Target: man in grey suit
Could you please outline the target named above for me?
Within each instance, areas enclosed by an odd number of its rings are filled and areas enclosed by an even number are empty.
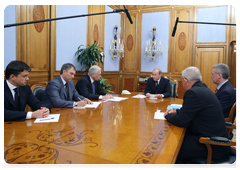
[[[59,76],[50,81],[49,82],[45,90],[42,102],[42,105],[47,107],[50,108],[58,107],[65,108],[69,108],[85,106],[87,104],[92,104],[92,102],[88,99],[78,94],[78,93],[75,88],[75,84],[72,79],[73,79],[75,74],[76,70],[75,66],[69,63],[67,63],[62,66],[61,71]]]
[[[212,75],[211,77],[213,81],[213,83],[217,85],[217,87],[215,91],[215,94],[219,101],[221,105],[223,113],[225,118],[227,118],[231,109],[233,105],[236,101],[236,92],[234,88],[230,82],[228,81],[229,73],[229,68],[226,64],[220,63],[221,64],[217,64],[212,67]]]

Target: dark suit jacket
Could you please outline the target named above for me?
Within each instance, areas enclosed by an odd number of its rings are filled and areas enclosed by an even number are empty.
[[[216,94],[216,96],[218,99],[221,105],[223,113],[225,118],[227,118],[231,109],[232,105],[236,102],[236,91],[235,91],[233,86],[232,85],[228,80],[225,84],[223,84]]]
[[[185,92],[183,100],[183,104],[181,109],[177,109],[177,114],[168,114],[165,118],[171,123],[180,127],[186,127],[186,133],[182,145],[180,152],[193,153],[192,158],[195,156],[198,157],[198,156],[207,158],[207,150],[205,145],[199,143],[199,137],[211,137],[213,136],[228,137],[227,131],[224,118],[219,101],[211,90],[205,84],[198,80],[191,88]],[[213,146],[213,159],[221,158],[230,153],[230,148],[228,147],[217,146]]]
[[[41,105],[40,106],[40,101],[33,95],[31,90],[29,86],[28,85],[22,86],[19,87],[19,91],[20,105],[19,111],[16,110],[12,94],[6,82],[6,80],[4,80],[4,121],[24,121],[26,118],[27,111],[25,111],[25,108],[27,104],[30,106],[33,111],[40,109]]]
[[[75,84],[73,81],[69,82],[69,100],[67,100],[67,97],[64,85],[60,76],[62,75],[59,76],[50,81],[46,87],[42,101],[42,105],[48,108],[60,107],[63,108],[73,108],[73,105],[74,101],[79,101],[78,97],[82,100],[86,99],[83,96],[79,95],[75,88]]]
[[[93,91],[91,81],[89,75],[84,75],[83,77],[79,79],[76,85],[76,89],[78,92],[80,94],[86,97],[91,100],[97,100],[99,99],[99,95],[105,95],[107,94],[102,88],[100,84],[100,81],[94,81],[95,90],[95,94],[92,94]]]
[[[147,84],[145,90],[145,96],[146,94],[146,93],[155,94],[163,94],[164,96],[164,98],[169,97],[170,97],[170,85],[169,80],[163,77],[162,76],[159,84],[156,88],[155,84],[155,80],[154,82],[153,78],[149,78],[147,81]]]

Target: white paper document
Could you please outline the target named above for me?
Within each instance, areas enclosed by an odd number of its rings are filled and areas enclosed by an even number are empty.
[[[164,116],[165,112],[159,112],[162,110],[158,110],[155,112],[154,119],[157,119],[166,120]]]
[[[131,98],[145,98],[147,96],[140,94],[136,95]]]
[[[99,105],[100,104],[103,102],[91,102],[94,104],[86,104],[85,106],[81,107],[74,107],[74,109],[79,109],[92,108],[97,108]]]
[[[118,101],[116,102],[121,101],[129,98],[119,97],[113,97],[113,99],[108,99],[105,101]]]
[[[58,122],[59,120],[60,114],[49,114],[49,116],[45,118],[38,118],[33,122],[36,123],[41,123],[54,122]]]

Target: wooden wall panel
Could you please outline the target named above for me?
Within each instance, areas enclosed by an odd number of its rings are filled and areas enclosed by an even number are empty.
[[[121,85],[122,89],[120,91],[124,90],[128,90],[129,92],[133,92],[137,91],[137,87],[138,83],[137,78],[136,76],[132,76],[128,75],[129,76],[123,76],[122,81],[122,87]]]
[[[218,47],[214,48],[202,47],[204,48],[199,47],[198,49],[197,47],[197,53],[196,57],[197,57],[196,61],[195,66],[200,69],[202,76],[202,82],[206,84],[210,90],[211,89],[214,92],[217,86],[214,84],[211,78],[212,68],[213,65],[220,63],[224,63],[225,56],[224,53],[224,47]]]
[[[181,74],[181,71],[192,64],[192,37],[193,24],[178,23],[177,29],[173,42],[173,52],[172,61],[171,59],[172,65],[171,69],[173,74]],[[184,8],[176,8],[173,10],[174,16],[173,22],[174,24],[176,19],[178,16],[180,21],[192,21],[193,19],[193,8],[191,7],[188,7]]]
[[[27,25],[27,42],[28,60],[27,62],[32,69],[32,71],[44,71],[48,72],[49,68],[49,26],[48,22],[43,22],[39,23],[31,24]],[[49,6],[37,5],[31,5],[29,6],[28,7],[29,14],[28,16],[30,21],[41,20],[49,18]]]
[[[50,51],[49,47],[50,41],[49,39],[50,35],[49,30],[50,32],[50,22],[44,22],[42,23],[30,24],[17,27],[17,59],[26,62],[30,66],[32,70],[29,75],[29,79],[28,84],[43,83],[47,83],[49,80],[49,69]],[[22,22],[40,20],[49,18],[50,12],[50,6],[44,5],[18,5],[17,8],[17,22]]]
[[[123,73],[137,73],[138,69],[138,47],[139,49],[138,40],[139,36],[137,26],[138,28],[138,17],[139,13],[130,13],[133,23],[133,24],[130,23],[126,15],[124,15],[124,24],[123,28],[124,36],[124,40],[125,44],[124,45],[125,55],[123,59],[122,60],[123,66],[123,70],[122,68]]]

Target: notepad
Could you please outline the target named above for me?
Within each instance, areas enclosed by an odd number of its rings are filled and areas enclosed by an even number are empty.
[[[105,101],[114,101],[118,102],[129,98],[119,97],[113,97],[113,99],[108,99]]]
[[[170,104],[172,105],[168,105],[167,109],[179,109],[183,106],[182,105],[178,104]]]
[[[103,102],[91,102],[94,104],[86,104],[85,106],[79,107],[74,107],[74,109],[79,109],[92,108],[97,108],[99,105],[100,104]]]
[[[159,112],[162,110],[158,110],[155,112],[154,119],[166,120],[164,116],[165,113],[163,112]]]
[[[147,96],[140,94],[136,95],[131,98],[145,98]]]
[[[33,122],[36,123],[45,123],[54,122],[58,122],[59,120],[60,114],[49,114],[49,116],[45,118],[38,118]]]

